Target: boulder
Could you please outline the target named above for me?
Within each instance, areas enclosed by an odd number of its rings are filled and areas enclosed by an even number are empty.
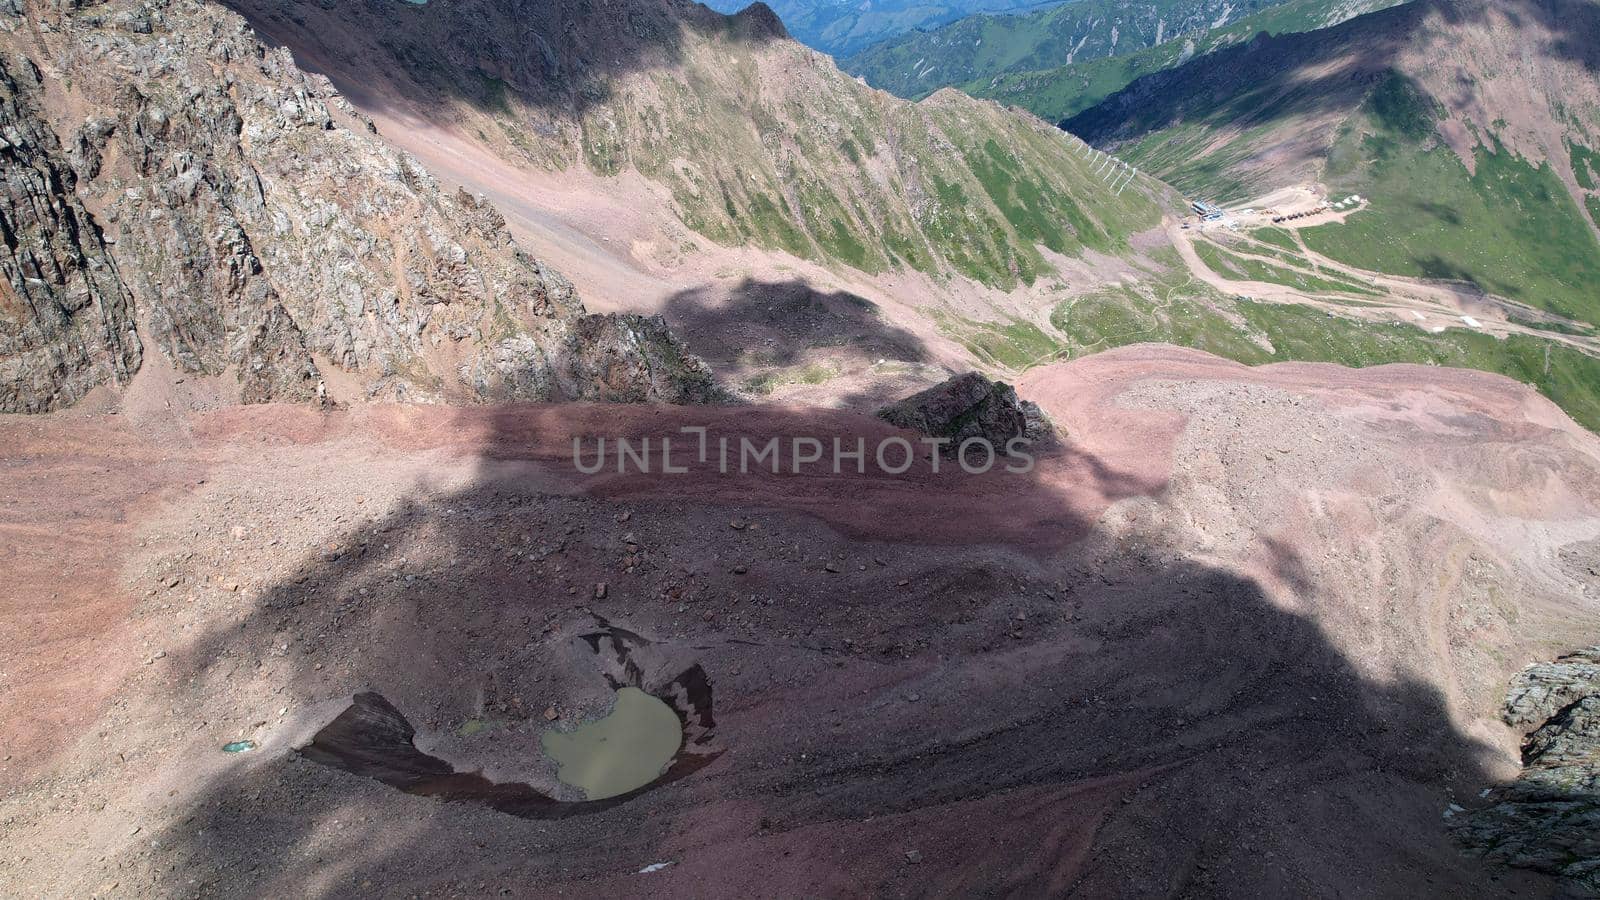
[[[1001,452],[1013,438],[1044,439],[1051,434],[1051,424],[1036,404],[1019,400],[1012,385],[991,380],[979,373],[969,372],[951,378],[942,383],[882,408],[876,414],[889,423],[930,436],[951,439],[942,451],[953,456],[963,442],[972,438],[983,438]]]

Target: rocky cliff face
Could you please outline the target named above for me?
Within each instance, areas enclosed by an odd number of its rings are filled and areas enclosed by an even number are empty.
[[[267,50],[240,17],[214,4],[184,0],[64,2],[0,6],[0,55],[8,75],[4,112],[8,291],[0,340],[0,409],[34,411],[69,404],[94,385],[124,380],[139,364],[139,343],[130,323],[183,373],[217,377],[245,402],[322,400],[330,369],[352,375],[363,397],[406,400],[532,399],[701,400],[713,396],[709,375],[658,323],[642,320],[590,325],[569,282],[515,248],[497,211],[467,194],[446,192],[412,160],[384,145],[325,79],[298,70],[286,50]],[[598,355],[611,361],[600,381],[590,363]],[[653,348],[651,361],[628,355],[640,343]]]
[[[0,62],[0,233],[4,244],[0,259],[0,411],[35,411],[73,402],[94,386],[109,381],[124,382],[139,365],[141,349],[131,321],[132,300],[119,278],[97,227],[74,193],[77,178],[53,132],[43,124],[22,85],[38,86],[38,71],[28,64],[15,76],[4,60]]]

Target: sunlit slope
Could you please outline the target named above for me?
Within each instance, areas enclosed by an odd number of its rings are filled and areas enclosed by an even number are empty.
[[[871,273],[898,269],[971,280],[1002,289],[1030,283],[1049,268],[1047,253],[1078,254],[1089,248],[1116,252],[1135,233],[1157,223],[1162,185],[1141,179],[1117,196],[1090,168],[1081,143],[1027,114],[951,92],[915,104],[872,89],[838,70],[831,59],[791,40],[770,10],[759,4],[731,17],[675,0],[627,0],[605,15],[585,15],[568,4],[475,0],[452,4],[297,7],[292,18],[267,0],[238,0],[255,20],[341,81],[414,107],[524,164],[557,170],[581,167],[605,177],[642,176],[660,186],[676,217],[690,229],[725,246],[754,246]]]
[[[1501,296],[1580,321],[1600,322],[1600,244],[1584,207],[1594,205],[1595,183],[1587,161],[1600,141],[1600,89],[1593,74],[1600,65],[1600,8],[1588,0],[1492,3],[1427,0],[1362,16],[1329,30],[1252,40],[1140,80],[1064,123],[1064,127],[1101,146],[1112,147],[1189,192],[1235,201],[1296,180],[1321,179],[1336,193],[1368,196],[1371,206],[1346,222],[1305,231],[1308,245],[1341,261],[1394,274],[1465,280]]]

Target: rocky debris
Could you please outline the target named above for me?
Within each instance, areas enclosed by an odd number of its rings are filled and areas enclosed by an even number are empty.
[[[1486,805],[1467,813],[1447,813],[1456,839],[1488,859],[1564,877],[1575,893],[1600,894],[1600,649],[1600,645],[1545,663],[1532,665],[1513,678],[1503,712],[1507,724],[1531,729],[1522,746],[1523,771],[1515,781],[1489,790]]]
[[[566,340],[564,356],[556,370],[559,393],[562,398],[616,402],[640,402],[654,399],[678,404],[720,402],[728,398],[715,384],[711,371],[702,360],[690,354],[660,316],[618,315],[588,315],[577,320]]]
[[[637,402],[698,403],[724,402],[730,398],[715,382],[711,371],[702,360],[692,355],[660,317],[610,314],[582,316],[573,320],[549,323],[540,336],[524,334],[502,340],[489,354],[461,367],[460,378],[472,387],[480,398],[491,400],[545,399],[633,403]]]
[[[877,415],[889,423],[933,437],[948,438],[950,442],[941,448],[946,455],[955,456],[962,442],[974,438],[986,439],[999,453],[1004,451],[1008,441],[1016,438],[1043,439],[1053,433],[1048,418],[1036,404],[1019,400],[1012,385],[991,380],[977,372],[968,372],[878,410]]]
[[[1562,709],[1591,694],[1600,694],[1600,646],[1568,655],[1554,662],[1538,664],[1526,668],[1514,678],[1508,690],[1504,713],[1505,721],[1512,726],[1521,727],[1547,722]]]
[[[132,298],[119,278],[99,229],[75,193],[77,175],[36,103],[42,84],[37,66],[0,61],[0,229],[5,239],[0,245],[0,412],[40,412],[72,404],[97,385],[125,382],[140,365],[142,348],[132,326]]]
[[[446,191],[412,159],[381,142],[324,77],[300,71],[286,48],[267,49],[241,17],[220,5],[189,0],[150,4],[110,0],[87,9],[40,3],[26,5],[38,28],[22,28],[0,7],[0,55],[7,59],[0,107],[5,191],[0,213],[19,241],[1,263],[8,287],[0,307],[0,409],[34,411],[70,404],[96,384],[125,381],[141,362],[134,321],[182,375],[232,376],[243,402],[320,401],[326,394],[316,359],[354,375],[370,397],[413,400],[595,400],[695,402],[719,396],[703,363],[688,354],[659,320],[587,315],[569,281],[517,249],[498,210],[466,191]],[[72,103],[43,108],[42,78],[68,85]]]
[[[246,403],[277,401],[322,402],[327,398],[321,377],[304,344],[301,333],[281,304],[274,303],[249,336],[241,363],[240,379],[242,383],[241,400]]]

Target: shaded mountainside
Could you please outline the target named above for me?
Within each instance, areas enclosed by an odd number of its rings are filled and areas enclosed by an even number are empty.
[[[1290,0],[1220,27],[1192,32],[1143,49],[1098,58],[1082,59],[1063,65],[1025,71],[1010,69],[999,75],[981,77],[959,86],[970,94],[1024,107],[1049,121],[1058,121],[1095,105],[1140,76],[1170,68],[1219,49],[1247,41],[1260,33],[1279,34],[1308,31],[1328,27],[1365,13],[1396,5],[1398,0]]]
[[[954,0],[944,3],[921,0],[890,0],[886,2],[861,3],[857,0],[773,0],[771,6],[797,40],[832,56],[841,57],[912,30],[934,27],[975,13],[1004,13],[1053,5],[1060,0]],[[749,5],[749,0],[713,0],[706,5],[721,12],[734,13]]]
[[[154,350],[183,375],[219,377],[226,397],[243,402],[325,400],[373,397],[411,399],[698,399],[711,394],[709,375],[658,322],[641,318],[588,321],[570,283],[513,247],[500,215],[468,194],[448,194],[414,162],[381,143],[321,77],[306,77],[284,51],[267,51],[241,18],[211,3],[24,4],[0,11],[0,115],[5,125],[0,216],[7,237],[0,300],[0,411],[40,411],[73,403],[98,384],[125,383]]]
[[[1261,19],[1284,5],[1291,9],[1255,24],[1256,30],[1310,30],[1374,8],[1374,0],[1242,0],[1084,0],[1023,15],[974,15],[930,31],[910,33],[869,48],[845,61],[846,70],[864,77],[871,84],[905,97],[922,97],[949,85],[979,96],[996,96],[1008,76],[1029,72],[1036,81],[1044,70],[1133,54],[1189,36],[1205,42],[1207,32],[1246,18]],[[1005,99],[1045,115],[1024,91],[1012,90]]]
[[[1042,249],[1065,254],[1125,248],[1127,235],[1156,224],[1161,186],[1142,181],[1116,198],[1093,173],[1077,142],[1031,117],[949,91],[916,105],[868,88],[838,70],[831,59],[791,41],[772,12],[759,3],[730,18],[679,0],[629,0],[608,6],[535,0],[485,0],[425,5],[229,0],[262,29],[373,107],[401,106],[477,138],[503,158],[554,171],[581,165],[603,176],[641,175],[660,187],[678,221],[721,246],[757,246],[873,274],[898,269],[968,278],[999,289],[1032,282],[1051,267]]]
[[[1370,208],[1352,215],[1346,226],[1327,225],[1302,232],[1309,247],[1344,262],[1395,274],[1469,281],[1493,293],[1579,321],[1600,322],[1600,305],[1591,288],[1600,276],[1600,246],[1591,216],[1600,210],[1593,151],[1600,144],[1600,7],[1589,0],[1517,0],[1501,3],[1429,0],[1372,13],[1327,30],[1255,39],[1146,77],[1062,125],[1102,147],[1111,147],[1187,191],[1238,200],[1297,180],[1320,179],[1341,196],[1354,192],[1370,198]]]

